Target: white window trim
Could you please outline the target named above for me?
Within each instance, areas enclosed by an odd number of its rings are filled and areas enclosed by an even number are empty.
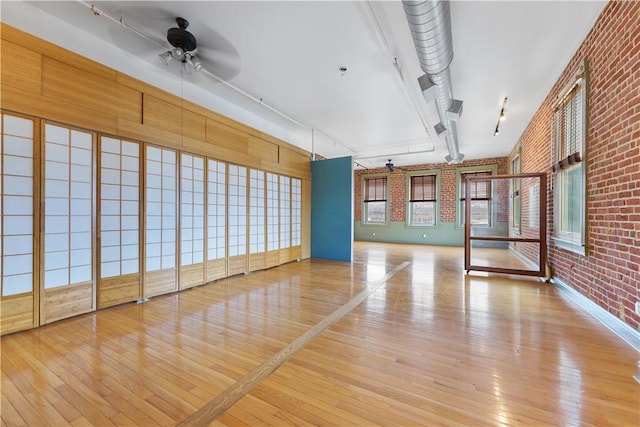
[[[588,116],[588,95],[589,91],[588,84],[588,66],[586,58],[578,67],[572,78],[556,98],[554,106],[554,114],[552,122],[552,149],[556,143],[554,130],[555,114],[555,110],[559,104],[563,101],[576,84],[582,83],[582,110],[583,114],[581,122],[582,137],[580,153],[582,158],[581,163],[581,179],[583,191],[582,198],[580,236],[575,233],[564,233],[559,229],[561,213],[559,209],[561,185],[558,185],[559,178],[558,173],[569,171],[571,168],[561,171],[553,173],[554,209],[554,223],[552,240],[555,246],[575,253],[581,255],[586,256],[588,249],[588,243],[587,228],[588,230],[587,199],[588,192],[587,183],[587,145]],[[556,160],[552,158],[552,163]]]

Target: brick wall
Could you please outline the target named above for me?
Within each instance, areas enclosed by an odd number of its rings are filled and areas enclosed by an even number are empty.
[[[607,6],[533,118],[518,144],[522,149],[522,172],[551,171],[551,125],[553,100],[586,57],[590,69],[587,143],[588,229],[588,254],[582,256],[554,246],[550,238],[550,260],[554,275],[616,316],[636,330],[640,329],[640,318],[634,312],[634,303],[640,299],[640,1],[611,1]],[[549,199],[548,220],[550,225],[549,236],[553,236],[553,192],[550,184],[547,190]]]
[[[507,174],[507,158],[491,158],[486,159],[464,161],[463,165],[450,165],[445,163],[423,164],[419,165],[403,166],[404,171],[397,170],[390,174],[389,190],[390,198],[391,221],[406,222],[406,192],[407,188],[405,171],[432,170],[440,170],[440,213],[439,222],[456,222],[456,170],[460,167],[468,167],[492,165],[497,165],[499,174]],[[355,186],[354,213],[355,221],[361,221],[362,205],[362,175],[386,173],[387,169],[383,167],[378,169],[356,170],[354,186]]]

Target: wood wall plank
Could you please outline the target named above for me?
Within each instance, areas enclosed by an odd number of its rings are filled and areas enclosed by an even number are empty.
[[[0,36],[3,41],[8,41],[24,48],[45,56],[56,59],[61,62],[68,64],[72,64],[76,68],[87,72],[97,77],[116,81],[116,71],[88,58],[79,55],[61,47],[22,31],[4,23],[0,23]],[[2,67],[6,66],[3,62]]]
[[[2,72],[0,78],[3,86],[9,86],[24,91],[41,94],[41,55],[36,52],[30,50],[24,49],[17,45],[8,41],[3,41],[0,47],[2,62]]]
[[[33,293],[0,298],[0,335],[3,335],[35,327],[34,320],[35,315],[34,310],[34,297]]]
[[[219,259],[215,260],[210,260],[206,262],[206,281],[209,282],[226,277],[227,277],[226,259]]]
[[[302,251],[301,246],[295,246],[291,248],[290,249],[290,254],[291,260],[297,260],[302,259]]]
[[[63,99],[57,98],[53,98],[3,85],[1,88],[2,100],[2,107],[8,110],[43,118],[83,128],[105,132],[106,133],[117,134],[118,122],[116,117],[87,107],[83,108],[67,104]]]
[[[177,271],[174,267],[173,269],[167,269],[150,272],[145,273],[144,278],[144,292],[143,290],[144,297],[151,297],[173,292],[178,291],[177,280]]]
[[[270,163],[277,164],[278,160],[278,145],[255,137],[250,137],[249,140],[248,150],[248,154],[253,157],[261,159],[264,164]]]
[[[282,147],[281,145],[279,155],[279,165],[281,172],[286,174],[304,179],[310,179],[310,155],[301,153],[296,150],[292,150],[287,147]]]
[[[182,290],[192,287],[204,284],[205,282],[205,269],[203,263],[186,266],[181,266],[180,268],[179,289]]]
[[[141,291],[140,273],[126,275],[108,278],[100,279],[98,287],[98,308],[103,308],[133,301],[140,299]]]
[[[142,93],[119,85],[111,79],[103,78],[51,58],[45,56],[42,61],[42,94],[54,98],[63,99],[68,103],[83,108],[89,108],[115,116],[137,122],[142,122]]]
[[[143,95],[143,124],[150,127],[168,131],[175,134],[180,135],[183,129],[182,114],[182,110],[180,106],[155,97],[147,94]]]
[[[240,154],[247,155],[249,152],[249,138],[247,134],[229,127],[214,120],[207,119],[206,126],[206,142],[225,149],[232,150]]]
[[[273,250],[267,252],[266,261],[266,267],[268,268],[276,266],[280,264],[280,259],[279,250]]]
[[[239,255],[237,256],[232,256],[228,257],[228,276],[231,276],[247,272],[247,255]]]
[[[283,264],[291,261],[295,258],[292,258],[292,253],[291,248],[285,248],[279,250],[279,264]]]
[[[151,141],[155,145],[161,146],[169,148],[180,149],[182,146],[182,139],[180,135],[142,124],[123,119],[117,119],[117,135],[123,138],[127,138],[142,141]]]
[[[266,262],[266,252],[261,253],[249,254],[249,271],[255,271],[264,269],[267,267]]]
[[[93,282],[82,283],[44,290],[44,295],[43,310],[41,324],[46,324],[54,321],[89,312],[95,309],[94,301]]]

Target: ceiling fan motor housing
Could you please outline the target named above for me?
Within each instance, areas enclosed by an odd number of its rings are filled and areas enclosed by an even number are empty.
[[[189,23],[186,19],[178,17],[176,21],[178,25],[178,28],[170,28],[167,32],[167,39],[170,44],[175,47],[183,49],[184,52],[190,52],[196,49],[197,45],[195,36],[185,29],[188,27]]]

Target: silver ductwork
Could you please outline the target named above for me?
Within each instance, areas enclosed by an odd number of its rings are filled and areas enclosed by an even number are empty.
[[[424,96],[427,101],[435,100],[440,122],[434,127],[439,137],[444,137],[449,154],[445,158],[448,163],[461,163],[464,157],[459,151],[459,147],[456,124],[462,112],[462,101],[452,99],[452,87],[449,67],[453,58],[452,35],[449,0],[407,1],[403,0],[403,6],[416,49],[421,67],[426,74],[419,78],[419,83]]]

